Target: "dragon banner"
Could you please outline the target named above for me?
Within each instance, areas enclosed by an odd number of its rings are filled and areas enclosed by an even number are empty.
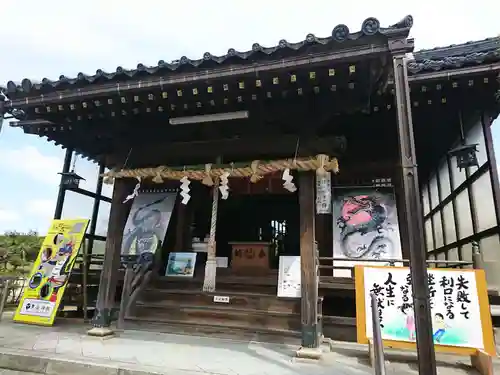
[[[333,248],[334,266],[351,267],[358,264],[364,264],[372,260],[402,260],[402,253],[395,195],[392,187],[360,187],[358,188],[338,188],[334,189],[333,208],[334,220],[333,237]],[[334,276],[343,277],[352,277],[351,269],[334,269]],[[345,258],[345,262],[337,260]]]

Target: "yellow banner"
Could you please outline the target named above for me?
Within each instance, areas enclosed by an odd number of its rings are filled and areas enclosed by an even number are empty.
[[[29,280],[14,316],[14,320],[20,322],[43,325],[52,325],[61,301],[75,261],[89,223],[89,219],[78,219],[76,220],[53,220],[52,224],[47,235],[44,240],[40,251],[31,271]]]

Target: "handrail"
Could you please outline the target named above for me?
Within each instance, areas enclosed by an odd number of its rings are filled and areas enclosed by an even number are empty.
[[[5,278],[2,280],[1,287],[2,287],[0,295],[0,320],[1,322],[2,318],[5,306],[7,302],[8,294],[9,296],[11,278]]]
[[[434,264],[439,263],[451,265],[473,265],[473,261],[465,261],[455,260],[452,261],[448,260],[426,260],[426,264]],[[388,263],[392,265],[396,263],[408,263],[411,261],[408,259],[400,259],[375,259],[363,260],[364,262],[371,263]],[[352,262],[354,260],[350,259],[331,257],[319,257],[319,260],[328,261],[348,261]]]
[[[374,293],[370,293],[371,301],[372,322],[373,334],[373,361],[372,365],[374,368],[375,375],[386,375],[384,352],[381,330],[379,312],[377,306],[377,298]]]
[[[473,261],[447,260],[426,260],[426,263],[430,266],[436,267],[440,264],[450,268],[462,268],[468,266],[473,266],[474,269],[481,269],[483,268],[481,260],[482,256],[478,250],[477,253],[473,254]],[[348,270],[352,271],[356,267],[353,265],[342,265],[342,262],[348,261],[353,262],[353,260],[348,260],[344,258],[328,257],[318,257],[319,263],[318,268],[321,270]],[[410,261],[407,259],[370,259],[363,262],[394,267],[398,264],[401,265],[409,265]],[[335,264],[322,264],[322,262],[332,262]]]

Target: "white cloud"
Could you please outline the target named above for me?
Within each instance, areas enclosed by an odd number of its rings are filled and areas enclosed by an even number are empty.
[[[24,146],[24,147],[13,149],[0,149],[0,167],[3,169],[8,170],[17,174],[24,174],[37,181],[51,185],[59,185],[60,177],[58,174],[63,166],[60,158],[53,156],[48,156],[43,154],[36,148],[32,146]]]
[[[60,74],[73,75],[80,71],[93,74],[97,69],[114,70],[118,65],[133,68],[137,63],[156,64],[159,59],[170,60],[186,55],[191,58],[200,58],[206,50],[214,54],[224,54],[230,47],[247,51],[255,41],[263,45],[276,45],[282,37],[290,41],[303,40],[310,31],[319,36],[329,35],[336,24],[346,23],[352,31],[358,31],[364,19],[371,16],[379,18],[384,27],[398,21],[407,14],[414,15],[415,23],[412,33],[419,48],[428,48],[498,35],[497,15],[500,10],[500,1],[477,0],[472,3],[467,0],[445,0],[434,2],[431,13],[425,2],[405,3],[403,7],[399,0],[364,1],[355,11],[349,3],[340,4],[330,0],[309,0],[306,7],[302,0],[290,0],[285,4],[280,1],[256,0],[250,2],[219,0],[204,1],[190,0],[179,2],[160,0],[149,0],[137,16],[137,2],[132,0],[86,0],[86,9],[100,9],[87,17],[75,16],[74,3],[61,0],[38,2],[30,0],[3,0],[2,5],[2,40],[0,44],[5,50],[15,51],[16,58],[3,61],[2,78],[17,80],[27,77],[38,79],[45,77],[57,79]],[[18,11],[25,8],[31,10],[27,12]],[[48,18],[58,22],[47,22]],[[227,30],[237,30],[228,34]]]
[[[25,206],[25,210],[24,211],[32,215],[43,217],[52,217],[54,213],[55,207],[55,200],[47,199],[34,199],[27,202]]]
[[[38,2],[31,0],[3,0],[2,5],[2,36],[0,50],[13,52],[14,58],[3,59],[0,74],[0,87],[10,80],[50,78],[57,79],[60,74],[75,75],[80,71],[92,74],[98,69],[113,70],[118,66],[134,68],[138,62],[154,65],[161,59],[169,61],[185,55],[191,58],[200,58],[206,50],[214,54],[225,54],[228,49],[249,50],[254,42],[273,47],[282,37],[292,42],[302,40],[311,32],[319,36],[329,35],[335,25],[345,22],[353,32],[359,30],[362,21],[369,16],[378,17],[383,27],[399,21],[405,14],[412,14],[416,20],[412,32],[417,48],[429,48],[498,35],[497,15],[500,11],[500,1],[478,0],[472,2],[464,0],[444,0],[433,3],[432,13],[425,2],[413,2],[401,5],[399,0],[381,0],[377,2],[365,2],[354,11],[349,3],[342,4],[329,0],[309,0],[306,7],[302,0],[290,0],[285,4],[279,1],[257,0],[247,2],[222,0],[170,2],[163,0],[150,0],[138,18],[136,0],[86,0],[85,9],[100,9],[88,17],[75,16],[74,3],[61,0]],[[14,183],[30,183],[29,178],[53,188],[48,198],[56,198],[63,158],[45,155],[34,147],[15,142],[10,150],[6,142],[0,148],[0,173],[8,172]],[[11,210],[12,206],[1,206],[8,209],[0,209],[0,223],[10,226],[13,221],[17,227],[32,225],[26,217],[37,218],[40,228],[46,228],[48,224],[45,218],[52,218],[55,202],[49,199],[35,199],[25,206],[21,203],[18,211]],[[81,187],[94,192],[98,168],[90,163],[77,161],[76,172],[84,177]],[[67,195],[65,211],[88,215],[92,199],[72,201]],[[99,231],[105,228],[106,214],[98,219]],[[2,137],[21,130],[4,127]],[[111,196],[112,187],[105,184],[103,194]]]
[[[9,224],[14,223],[20,220],[20,215],[17,211],[4,209],[0,209],[0,223],[3,224]]]

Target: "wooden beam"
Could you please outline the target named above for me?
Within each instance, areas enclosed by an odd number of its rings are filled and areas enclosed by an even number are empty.
[[[301,267],[301,312],[302,334],[302,347],[309,348],[318,348],[320,331],[318,325],[318,289],[317,258],[315,240],[315,208],[314,203],[315,177],[314,172],[305,172],[299,174],[299,195],[300,217],[300,245]]]
[[[286,156],[292,159],[296,152],[298,142],[298,156],[309,156],[324,153],[334,157],[346,149],[346,137],[331,137],[302,139],[297,136],[287,136],[276,138],[268,138],[260,136],[252,138],[241,138],[206,141],[163,143],[152,144],[135,147],[130,151],[123,149],[118,153],[107,158],[108,166],[121,168],[129,153],[127,167],[142,166],[155,166],[161,160],[164,165],[180,166],[184,164],[203,163],[216,159],[217,155],[222,153],[226,162],[237,161],[250,157],[254,159],[262,158],[267,155]]]
[[[115,181],[112,199],[108,228],[103,267],[101,274],[95,314],[92,320],[93,328],[87,334],[97,336],[107,336],[113,334],[112,328],[110,328],[113,310],[115,307],[115,296],[120,264],[121,248],[124,228],[131,207],[131,203],[124,204],[123,201],[130,192],[132,188],[131,183],[125,179],[119,179]]]

